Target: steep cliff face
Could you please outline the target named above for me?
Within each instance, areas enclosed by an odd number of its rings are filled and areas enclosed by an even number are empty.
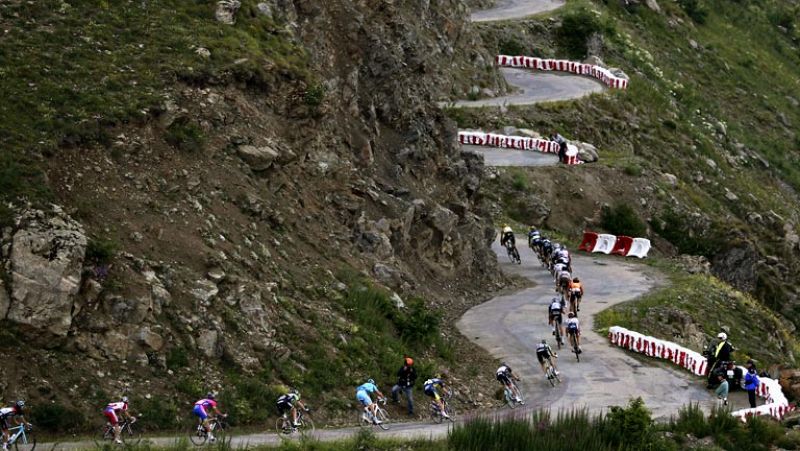
[[[36,167],[44,172],[52,197],[64,210],[18,204],[5,231],[3,291],[0,300],[6,326],[27,364],[3,366],[4,397],[25,396],[87,410],[126,389],[136,396],[157,395],[160,408],[173,413],[183,401],[208,389],[228,388],[229,395],[256,374],[261,384],[304,384],[311,393],[332,397],[367,375],[389,378],[402,352],[429,352],[430,365],[449,365],[458,376],[459,364],[440,360],[450,344],[426,332],[433,342],[407,338],[414,317],[435,323],[438,316],[452,317],[501,284],[495,258],[486,245],[493,237],[492,225],[475,214],[474,201],[481,186],[482,160],[461,153],[454,143],[455,128],[432,105],[433,94],[449,89],[448,68],[471,55],[465,5],[456,0],[414,2],[277,0],[264,2],[220,2],[215,7],[180,10],[195,23],[194,66],[160,75],[171,82],[159,81],[156,101],[141,119],[111,123],[101,128],[103,139],[70,139],[70,146],[49,149]],[[356,288],[374,290],[399,302],[376,310],[391,325],[371,339],[354,321],[359,312],[349,303]],[[78,27],[83,6],[64,4],[60,10],[17,10],[24,20],[61,27],[64,14]],[[334,377],[321,373],[330,357],[349,345]],[[204,36],[204,26],[221,35],[235,29],[237,40],[218,42]],[[28,350],[18,341],[41,336],[46,330],[55,337]],[[149,17],[125,10],[129,20],[156,20],[159,6],[147,5]],[[57,237],[65,234],[63,223],[81,239],[59,248]],[[25,287],[38,287],[46,279],[62,287],[47,295]],[[54,376],[47,370],[54,360],[70,366],[70,373]],[[272,52],[277,48],[292,48],[291,65]],[[115,49],[138,44],[135,37],[123,36]],[[39,261],[47,246],[56,258]],[[252,402],[241,390],[238,402]],[[14,255],[20,251],[32,255],[26,260]],[[347,404],[330,407],[332,415]]]

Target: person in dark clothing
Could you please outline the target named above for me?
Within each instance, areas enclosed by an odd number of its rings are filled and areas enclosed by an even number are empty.
[[[745,388],[748,394],[748,398],[751,409],[756,407],[756,394],[760,384],[760,380],[759,379],[754,361],[751,359],[746,364],[748,372],[745,376]]]
[[[713,388],[716,383],[716,379],[714,375],[714,372],[722,362],[727,362],[731,360],[731,355],[734,349],[728,340],[727,334],[723,332],[720,332],[717,337],[720,341],[711,351],[711,353],[707,356],[708,364],[708,388]]]
[[[558,155],[560,163],[566,163],[567,142],[558,132],[553,132],[551,139],[559,144],[559,148]]]
[[[407,399],[408,407],[408,416],[414,416],[413,398],[412,393],[416,378],[416,372],[413,366],[413,359],[406,356],[404,359],[403,365],[397,373],[398,378],[398,382],[392,389],[392,398],[395,403],[399,402],[398,395],[402,390]]]

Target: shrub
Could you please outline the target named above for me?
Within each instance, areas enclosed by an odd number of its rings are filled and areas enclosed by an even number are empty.
[[[513,174],[512,184],[512,188],[517,191],[525,191],[527,188],[527,181],[524,174],[520,173]]]
[[[634,177],[638,177],[642,175],[643,171],[642,167],[635,163],[629,163],[624,166],[623,171],[625,174]]]
[[[200,127],[194,123],[185,118],[181,118],[174,121],[167,129],[165,135],[165,140],[173,147],[180,150],[190,152],[197,152],[203,149],[205,142],[205,137]]]
[[[76,432],[83,428],[86,420],[82,412],[76,409],[57,403],[51,403],[34,406],[31,410],[31,422],[41,429],[46,431],[63,433],[66,432]]]
[[[175,429],[180,426],[180,418],[185,416],[186,412],[180,412],[178,407],[171,398],[154,396],[150,399],[142,398],[138,397],[132,400],[131,406],[134,415],[138,415],[137,420],[137,424],[141,430],[145,432],[150,431]]]
[[[189,366],[189,361],[188,354],[186,349],[182,347],[175,347],[169,351],[166,357],[166,362],[167,368],[174,370],[187,367]]]
[[[110,239],[91,239],[87,245],[86,256],[86,260],[95,264],[100,265],[108,264],[113,258],[117,249],[117,243]]]
[[[678,4],[691,19],[695,22],[699,24],[704,24],[706,20],[708,14],[708,10],[704,3],[700,0],[678,0]]]
[[[668,209],[657,218],[651,222],[651,226],[656,233],[677,247],[681,253],[695,255],[702,255],[710,258],[722,247],[724,234],[716,232],[717,226],[712,226],[710,230],[706,233],[697,233],[691,229],[689,219],[684,215],[670,209]]]
[[[582,59],[586,57],[588,53],[588,40],[595,34],[602,33],[603,29],[603,25],[595,13],[585,8],[581,8],[564,16],[561,24],[556,31],[556,39],[558,44],[570,58],[578,59]]]
[[[515,40],[511,38],[503,40],[499,42],[499,53],[503,55],[516,56],[525,55],[525,50],[522,44]]]
[[[624,235],[634,237],[641,237],[645,235],[646,231],[646,225],[639,217],[635,210],[627,204],[618,204],[612,207],[605,206],[602,210],[601,225],[605,230],[616,235]]]
[[[711,429],[707,421],[704,413],[698,404],[690,404],[681,408],[677,419],[671,426],[671,431],[682,434],[690,434],[698,438],[702,438],[710,435]]]
[[[320,106],[324,100],[324,98],[326,93],[324,85],[316,84],[308,87],[304,93],[303,98],[305,104],[310,107],[315,108]]]

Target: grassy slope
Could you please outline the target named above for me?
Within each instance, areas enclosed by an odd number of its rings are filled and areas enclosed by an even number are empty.
[[[599,10],[596,29],[604,35],[602,57],[609,65],[623,68],[631,77],[630,89],[576,101],[518,108],[499,114],[493,110],[453,110],[449,113],[462,127],[497,128],[509,125],[545,132],[555,128],[573,138],[596,144],[601,150],[601,166],[571,168],[573,176],[566,176],[561,169],[503,169],[486,192],[488,197],[503,206],[505,215],[524,224],[530,222],[523,204],[528,196],[549,197],[553,211],[547,225],[575,238],[598,201],[612,203],[617,199],[636,204],[644,196],[648,205],[637,209],[644,220],[667,219],[667,232],[681,228],[694,211],[711,218],[711,230],[723,237],[718,241],[681,232],[663,234],[682,252],[713,254],[734,246],[743,238],[755,241],[763,252],[781,256],[793,272],[797,253],[786,248],[781,239],[784,231],[746,221],[747,213],[775,211],[795,225],[800,212],[797,207],[799,140],[794,130],[782,123],[800,124],[800,111],[791,103],[800,96],[800,59],[797,7],[783,1],[699,2],[700,10],[706,9],[705,20],[688,8],[701,22],[695,22],[677,3],[661,2],[662,15],[642,6],[630,12],[614,1],[599,5],[577,0],[553,14],[564,18],[586,7]],[[796,349],[785,322],[754,300],[711,277],[692,275],[669,269],[672,286],[606,312],[600,319],[602,328],[616,323],[678,341],[671,326],[653,319],[667,308],[686,312],[710,337],[723,325],[731,326],[734,341],[745,353],[769,363],[789,363]],[[558,28],[546,20],[483,27],[484,42],[500,51],[509,48],[533,55],[576,58],[570,43],[558,38]],[[547,185],[589,181],[593,179],[605,180],[596,193],[551,195]],[[759,287],[754,296],[792,319],[798,319],[794,311]],[[737,155],[742,148],[757,152],[770,164],[768,168],[756,158],[732,163],[727,155]],[[679,184],[672,188],[658,176],[662,171],[678,175]],[[665,212],[675,207],[687,213],[672,218]],[[728,127],[724,137],[714,127],[718,120]],[[734,202],[725,199],[726,187],[740,198]],[[582,207],[570,212],[569,203]],[[698,173],[705,181],[693,181]],[[778,32],[778,23],[788,30]],[[714,160],[715,170],[705,160]],[[775,278],[767,283],[783,284]],[[699,44],[694,50],[689,39]]]
[[[143,121],[162,108],[176,82],[239,80],[258,86],[277,74],[305,75],[305,52],[288,38],[287,34],[267,17],[255,13],[255,1],[244,1],[236,26],[224,25],[213,20],[215,3],[169,0],[155,4],[148,2],[65,2],[58,0],[44,0],[33,2],[13,1],[0,4],[0,26],[4,31],[0,47],[0,90],[5,94],[0,108],[0,201],[16,200],[21,194],[35,200],[49,198],[36,159],[41,154],[50,155],[60,147],[110,141],[109,127],[130,122]],[[212,54],[206,59],[195,52],[201,46]]]

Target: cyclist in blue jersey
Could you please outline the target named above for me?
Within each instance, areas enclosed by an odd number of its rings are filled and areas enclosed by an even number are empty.
[[[360,404],[364,406],[364,411],[375,424],[381,424],[376,415],[377,404],[373,403],[370,397],[371,394],[377,394],[377,400],[385,399],[384,395],[380,392],[373,379],[368,379],[368,381],[356,388],[356,397]]]

